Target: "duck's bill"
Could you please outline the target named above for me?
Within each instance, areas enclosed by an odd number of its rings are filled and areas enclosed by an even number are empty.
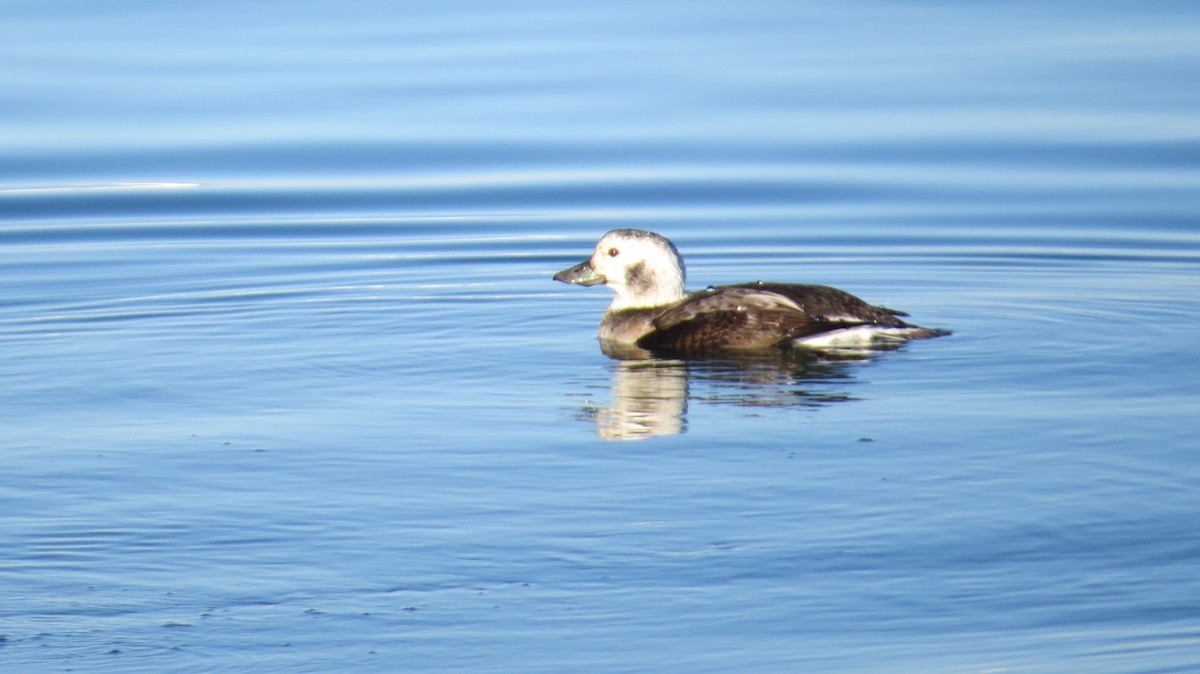
[[[590,259],[567,269],[560,271],[553,277],[556,281],[587,286],[605,282],[605,277],[601,274],[596,273],[590,264]]]

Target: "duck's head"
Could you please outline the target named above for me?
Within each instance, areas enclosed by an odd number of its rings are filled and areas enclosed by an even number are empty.
[[[663,306],[681,299],[685,293],[685,272],[683,262],[675,246],[667,238],[652,232],[633,229],[614,229],[600,239],[591,258],[554,275],[556,281],[587,286],[605,282],[617,295],[610,309]]]

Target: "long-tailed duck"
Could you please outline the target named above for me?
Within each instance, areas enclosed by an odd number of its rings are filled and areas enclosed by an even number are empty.
[[[602,344],[681,354],[693,354],[787,346],[821,349],[858,348],[947,335],[948,331],[915,326],[902,320],[903,312],[872,305],[844,291],[829,286],[760,282],[714,287],[687,295],[683,262],[675,246],[660,234],[636,229],[615,229],[603,235],[590,258],[553,276],[556,281],[587,286],[605,282],[617,295],[600,322],[598,335]]]

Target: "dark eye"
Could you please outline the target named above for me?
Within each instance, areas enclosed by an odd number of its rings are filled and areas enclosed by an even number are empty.
[[[619,251],[618,249],[614,247],[615,248],[610,248],[607,252],[610,257],[615,257],[619,255]]]

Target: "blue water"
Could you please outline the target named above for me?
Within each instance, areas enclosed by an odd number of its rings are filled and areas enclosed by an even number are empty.
[[[671,2],[315,2],[99,3],[37,0],[0,6],[0,660],[12,672],[1192,672],[1200,669],[1200,12],[1193,3]],[[687,260],[691,287],[765,279],[835,285],[955,334],[867,357],[785,357],[634,362],[606,358],[593,337],[610,292],[553,283],[551,274],[587,256],[599,235],[612,227],[647,227],[672,238]]]

